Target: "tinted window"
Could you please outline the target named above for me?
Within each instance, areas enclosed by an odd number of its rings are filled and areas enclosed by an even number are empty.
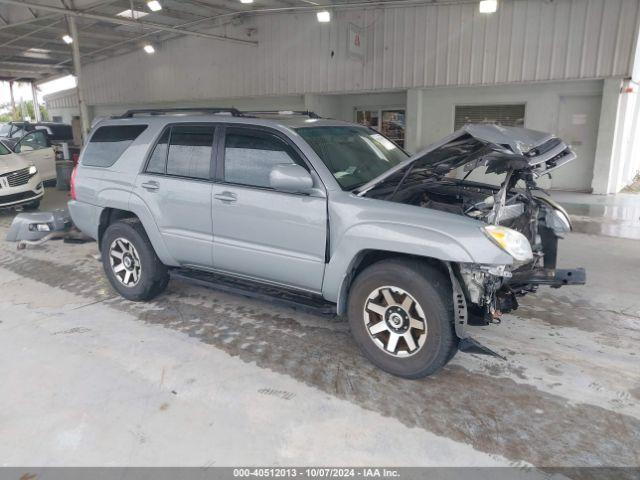
[[[273,166],[280,164],[288,164],[297,163],[306,167],[293,150],[287,143],[275,136],[267,133],[245,129],[237,129],[229,128],[226,135],[225,146],[225,181],[244,185],[264,187],[270,187],[269,175]]]
[[[163,134],[160,139],[156,145],[150,158],[147,167],[146,171],[152,173],[165,173],[165,169],[167,156],[168,144],[169,139],[170,129],[167,129]]]
[[[205,179],[210,178],[210,173],[212,146],[214,134],[214,126],[186,126],[174,126],[171,130],[170,143],[166,170],[166,174]]]
[[[7,155],[11,153],[9,149],[2,143],[0,143],[0,155]]]
[[[105,126],[98,128],[91,138],[86,147],[83,157],[83,164],[89,166],[108,167],[113,165],[130,145],[147,127],[146,125],[124,125],[122,126]]]

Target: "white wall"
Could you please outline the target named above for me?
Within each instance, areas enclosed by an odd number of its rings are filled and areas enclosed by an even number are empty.
[[[525,128],[551,132],[557,131],[560,96],[570,95],[602,95],[602,80],[584,81],[543,83],[523,85],[513,85],[458,88],[440,88],[412,90],[408,94],[408,115],[411,121],[407,135],[408,146],[413,151],[438,140],[454,131],[455,105],[512,104],[525,103]]]
[[[248,27],[257,29],[250,39],[260,41],[257,47],[225,43],[202,38],[184,37],[159,44],[155,55],[147,55],[142,50],[85,66],[84,77],[88,104],[133,104],[270,95],[286,95],[312,93],[346,93],[439,86],[472,85],[586,78],[625,77],[631,73],[640,0],[511,0],[502,2],[496,15],[478,14],[477,2],[335,11],[333,20],[328,24],[317,23],[313,12],[257,16],[238,26],[226,26],[225,34],[246,37]],[[354,23],[364,30],[365,55],[362,60],[349,57],[347,50],[348,23]]]

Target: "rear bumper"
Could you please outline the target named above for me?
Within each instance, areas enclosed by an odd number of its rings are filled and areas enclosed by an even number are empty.
[[[98,231],[100,222],[100,218],[103,208],[87,203],[74,200],[70,200],[68,203],[68,209],[72,220],[76,227],[82,232],[96,241],[98,238]]]

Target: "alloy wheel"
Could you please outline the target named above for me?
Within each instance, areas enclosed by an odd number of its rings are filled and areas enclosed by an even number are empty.
[[[121,237],[114,240],[111,244],[109,250],[109,258],[111,267],[114,274],[120,283],[127,287],[132,287],[138,284],[141,274],[141,264],[137,250],[130,241]]]
[[[366,329],[375,344],[386,353],[395,357],[404,357],[414,355],[424,346],[427,336],[427,323],[423,310],[418,302],[406,291],[400,288],[392,286],[384,286],[375,289],[368,297],[365,303],[363,315]]]

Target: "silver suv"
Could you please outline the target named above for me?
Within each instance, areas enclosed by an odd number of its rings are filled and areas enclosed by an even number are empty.
[[[165,290],[171,273],[239,279],[333,304],[338,315],[346,314],[356,343],[374,364],[393,374],[413,379],[435,373],[460,350],[495,353],[470,338],[467,326],[496,323],[502,314],[518,308],[517,298],[544,285],[584,284],[584,269],[556,270],[557,241],[572,228],[566,212],[536,188],[535,180],[576,157],[568,145],[552,135],[529,130],[488,125],[470,125],[411,157],[377,131],[359,125],[319,118],[308,112],[241,112],[231,109],[131,111],[95,125],[74,175],[69,210],[76,227],[99,242],[104,269],[114,289],[129,300],[147,301]],[[501,181],[497,186],[467,180],[479,168]]]

